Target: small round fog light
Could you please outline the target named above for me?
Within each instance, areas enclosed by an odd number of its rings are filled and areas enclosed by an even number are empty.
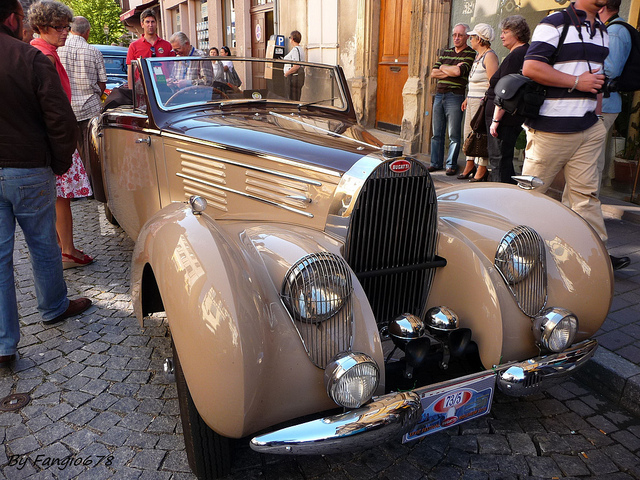
[[[578,329],[578,320],[576,316],[564,308],[554,307],[543,311],[541,315],[535,317],[533,327],[534,335],[538,344],[544,348],[552,352],[558,353],[563,351],[572,344]]]
[[[376,362],[366,354],[354,352],[344,352],[337,355],[335,359],[325,368],[325,381],[328,395],[336,404],[348,408],[358,408],[369,400],[373,395],[378,385],[380,373]]]

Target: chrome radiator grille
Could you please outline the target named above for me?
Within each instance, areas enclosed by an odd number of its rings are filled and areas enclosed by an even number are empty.
[[[507,284],[519,307],[523,313],[531,317],[538,315],[545,307],[547,299],[546,262],[544,242],[538,233],[530,227],[520,225],[506,233],[499,244],[495,259],[495,265]]]
[[[384,325],[397,316],[406,312],[424,316],[424,309],[436,266],[442,266],[445,262],[435,255],[437,237],[437,201],[433,183],[425,165],[413,159],[407,158],[411,166],[399,174],[390,169],[391,162],[382,163],[369,177],[362,188],[351,216],[345,249],[345,258],[358,277],[367,295],[378,325]]]

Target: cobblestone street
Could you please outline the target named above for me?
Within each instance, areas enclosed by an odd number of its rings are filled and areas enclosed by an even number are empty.
[[[96,258],[95,264],[65,271],[70,297],[89,296],[94,304],[86,313],[56,326],[44,327],[37,311],[28,252],[21,234],[17,235],[14,258],[23,336],[19,348],[20,358],[12,368],[0,369],[0,398],[15,393],[28,393],[32,400],[19,411],[0,412],[0,434],[4,448],[0,450],[0,478],[81,479],[194,479],[186,460],[175,383],[163,371],[163,360],[171,355],[170,339],[165,318],[154,316],[143,330],[133,316],[129,293],[129,266],[133,243],[121,229],[106,222],[101,204],[92,200],[72,202],[77,246]],[[497,394],[490,415],[409,444],[393,442],[356,453],[321,457],[260,456],[249,449],[247,439],[239,441],[231,478],[244,479],[459,479],[605,478],[609,480],[640,479],[640,419],[575,380],[526,399],[516,399]]]

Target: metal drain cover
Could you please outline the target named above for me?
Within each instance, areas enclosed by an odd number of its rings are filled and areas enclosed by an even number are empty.
[[[14,393],[3,398],[0,402],[0,411],[8,412],[18,410],[22,408],[28,404],[31,399],[29,395],[24,393]]]

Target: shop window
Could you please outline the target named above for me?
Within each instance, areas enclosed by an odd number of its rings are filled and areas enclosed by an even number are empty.
[[[230,48],[236,48],[235,21],[235,15],[234,0],[223,0],[223,28],[224,32],[223,35],[224,40],[224,44]]]

